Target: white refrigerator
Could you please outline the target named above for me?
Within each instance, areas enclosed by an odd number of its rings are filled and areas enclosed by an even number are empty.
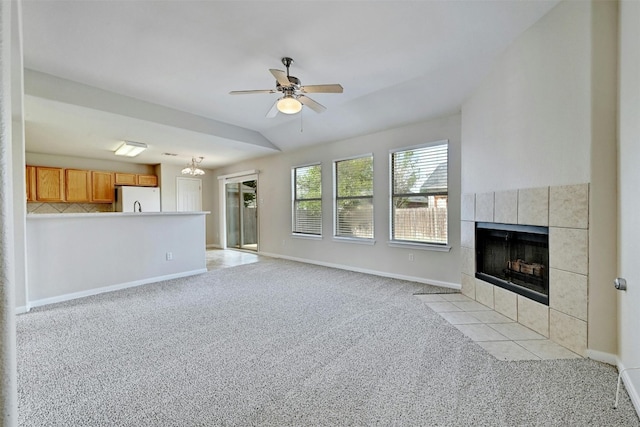
[[[160,212],[160,193],[158,188],[153,187],[118,186],[120,187],[116,187],[116,212]]]

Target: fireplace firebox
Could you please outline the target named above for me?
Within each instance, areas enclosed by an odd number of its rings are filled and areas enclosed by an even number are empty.
[[[548,243],[548,227],[477,222],[476,227],[476,278],[514,292],[546,305],[549,305],[549,293],[548,264],[549,260]]]

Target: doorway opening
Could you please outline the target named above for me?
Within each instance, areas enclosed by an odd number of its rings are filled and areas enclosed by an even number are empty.
[[[257,192],[257,179],[250,179],[246,178],[225,182],[226,228],[226,247],[254,251],[258,252],[258,215]]]

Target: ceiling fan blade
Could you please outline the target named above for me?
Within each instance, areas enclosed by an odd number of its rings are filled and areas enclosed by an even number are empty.
[[[312,99],[303,95],[302,95],[298,97],[298,99],[302,104],[310,108],[316,112],[321,113],[325,111],[326,109],[327,108]]]
[[[252,90],[232,91],[228,93],[232,95],[253,94],[260,94],[265,93],[269,94],[276,93],[276,91],[272,89],[268,90]]]
[[[265,117],[268,118],[273,118],[277,115],[278,111],[277,106],[277,100],[276,100],[271,108],[267,113]]]
[[[281,86],[283,86],[287,87],[292,85],[292,84],[289,80],[285,71],[274,69],[269,69],[269,70],[276,79]]]
[[[326,84],[322,85],[309,85],[301,87],[301,91],[304,93],[343,93],[343,87],[339,84]]]

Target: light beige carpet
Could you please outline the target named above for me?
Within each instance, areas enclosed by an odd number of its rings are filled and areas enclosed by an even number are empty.
[[[627,394],[623,392],[618,410],[612,409],[616,383],[615,368],[589,360],[499,362],[412,295],[416,293],[451,292],[431,286],[268,258],[256,263],[212,271],[196,277],[174,280],[40,308],[18,318],[19,396],[20,426],[339,426],[346,425],[369,426],[640,426]]]

